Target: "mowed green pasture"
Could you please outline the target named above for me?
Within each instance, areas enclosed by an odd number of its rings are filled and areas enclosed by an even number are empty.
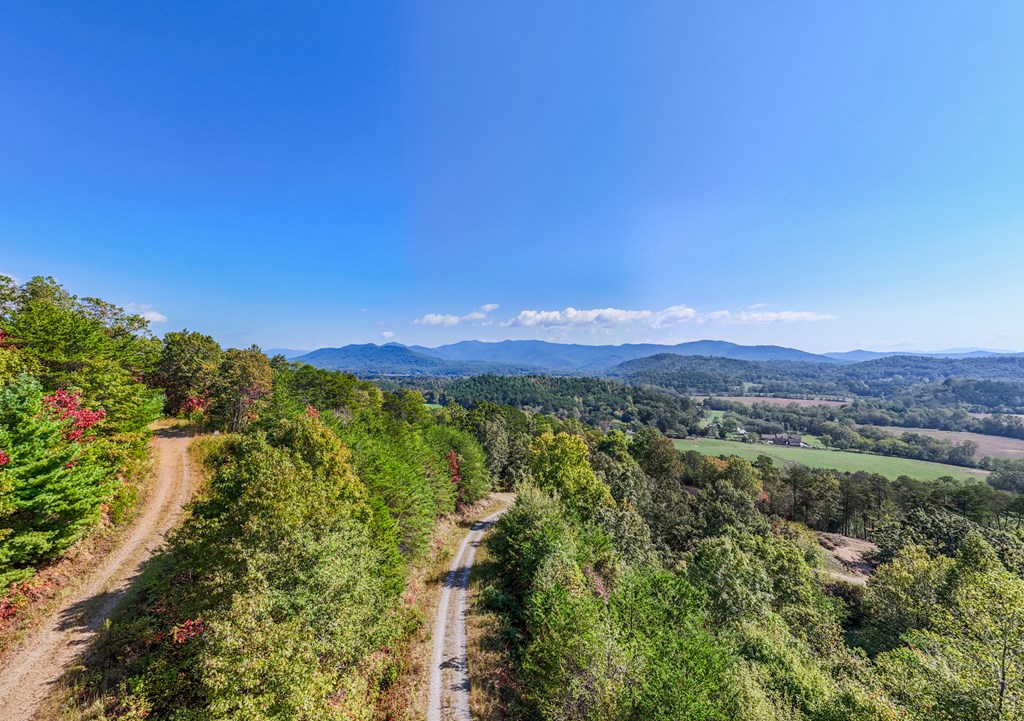
[[[893,480],[902,475],[922,480],[931,480],[945,475],[964,480],[977,480],[986,477],[987,471],[931,462],[854,452],[808,448],[798,448],[710,439],[684,440],[673,440],[675,447],[683,452],[693,450],[705,455],[733,455],[753,461],[760,455],[769,456],[778,466],[797,463],[813,468],[827,468],[842,472],[865,471],[882,475]]]

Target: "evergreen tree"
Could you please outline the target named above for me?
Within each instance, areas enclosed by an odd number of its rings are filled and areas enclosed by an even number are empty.
[[[67,548],[89,527],[99,520],[102,503],[110,497],[115,479],[108,469],[98,465],[90,459],[88,424],[99,412],[84,412],[76,406],[70,411],[57,405],[57,396],[45,396],[40,383],[23,374],[17,381],[0,389],[0,448],[6,461],[0,468],[0,580],[0,587],[31,574],[33,565],[52,558]]]

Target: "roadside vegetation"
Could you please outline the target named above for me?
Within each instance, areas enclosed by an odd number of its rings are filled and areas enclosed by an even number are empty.
[[[399,651],[421,623],[406,592],[410,566],[424,558],[436,519],[479,500],[491,488],[484,452],[473,435],[436,421],[416,393],[387,394],[353,376],[288,364],[251,350],[224,353],[206,383],[181,393],[182,410],[196,423],[228,433],[205,441],[202,455],[210,477],[209,489],[154,563],[133,600],[98,639],[82,670],[68,681],[72,691],[64,708],[70,718],[371,718],[394,703],[387,692],[407,670]],[[181,338],[167,353],[204,346],[213,359],[218,351],[202,338]],[[192,374],[164,376],[169,389],[189,382]]]
[[[163,402],[160,392],[145,384],[160,352],[160,343],[149,333],[146,320],[96,298],[76,298],[50,278],[35,278],[19,286],[8,277],[0,276],[0,621],[9,621],[30,603],[50,593],[34,580],[35,572],[58,557],[100,524],[121,520],[135,500],[135,487],[128,478],[144,466],[149,433],[148,425],[160,415]]]

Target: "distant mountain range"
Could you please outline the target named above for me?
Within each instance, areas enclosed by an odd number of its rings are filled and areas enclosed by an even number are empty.
[[[825,356],[842,362],[853,363],[899,356],[914,356],[956,359],[1024,355],[1010,351],[998,351],[997,350],[973,349],[951,349],[943,351],[925,352],[913,351],[880,352],[857,349],[851,351],[826,353]]]
[[[484,373],[511,375],[527,373],[591,374],[602,373],[626,361],[667,353],[683,356],[710,356],[744,360],[809,362],[835,364],[843,361],[778,345],[745,346],[722,341],[705,340],[672,345],[647,344],[603,345],[596,346],[524,340],[510,340],[499,342],[466,341],[432,348],[420,346],[405,346],[398,343],[349,345],[338,348],[324,348],[296,355],[286,349],[275,349],[287,358],[330,369],[346,370],[361,375],[470,375]]]
[[[596,345],[566,344],[535,340],[508,340],[499,342],[465,341],[437,347],[407,346],[398,343],[349,345],[338,348],[322,348],[311,352],[286,349],[269,349],[268,355],[278,354],[319,367],[348,371],[361,375],[470,375],[485,373],[512,375],[527,373],[581,374],[603,374],[623,363],[662,354],[710,357],[749,361],[784,361],[825,364],[849,364],[898,356],[913,356],[962,359],[1014,355],[976,349],[954,349],[949,351],[928,353],[904,353],[857,350],[839,353],[815,354],[792,348],[773,345],[746,346],[718,340],[703,340],[670,345],[652,344]]]
[[[542,366],[510,363],[498,363],[485,360],[452,360],[426,354],[400,344],[390,343],[383,345],[370,344],[350,345],[338,348],[323,348],[289,359],[307,363],[320,368],[348,371],[360,376],[413,376],[417,375],[448,376],[478,375],[488,373],[504,375],[518,375],[528,373],[541,373],[548,370]]]

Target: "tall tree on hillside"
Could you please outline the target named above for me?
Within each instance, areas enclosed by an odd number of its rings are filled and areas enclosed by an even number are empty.
[[[158,393],[146,387],[141,379],[151,373],[157,361],[160,345],[148,330],[148,322],[142,317],[96,298],[79,298],[69,293],[51,278],[34,277],[20,287],[4,281],[0,306],[0,325],[5,335],[5,344],[18,349],[28,370],[37,376],[46,390],[77,389],[92,403],[102,406],[107,412],[99,430],[107,435],[142,431],[159,412]]]
[[[547,432],[535,438],[531,447],[530,472],[537,485],[546,490],[558,492],[566,506],[576,511],[585,518],[589,518],[598,507],[615,505],[609,488],[597,478],[588,461],[588,450],[583,438],[565,433],[554,434]]]
[[[263,401],[273,389],[273,370],[267,357],[256,345],[247,349],[230,349],[225,352],[218,368],[217,379],[214,385],[214,398],[211,411],[212,418],[223,427],[233,432],[241,430],[254,419]]]
[[[971,719],[998,721],[1018,721],[1024,718],[1024,580],[1006,570],[986,542],[978,534],[972,534],[964,543],[951,574],[955,588],[944,604],[936,608],[931,620],[931,629],[909,634],[906,639],[910,646],[881,655],[878,660],[886,681],[913,712],[910,718],[944,721]]]
[[[659,482],[678,479],[683,473],[683,465],[682,458],[669,439],[663,436],[657,429],[646,427],[635,433],[630,442],[629,449],[630,453],[636,460],[647,475]]]
[[[166,333],[156,376],[157,385],[163,387],[166,395],[166,411],[173,416],[184,411],[201,409],[209,403],[223,354],[221,347],[211,336],[186,330]]]

